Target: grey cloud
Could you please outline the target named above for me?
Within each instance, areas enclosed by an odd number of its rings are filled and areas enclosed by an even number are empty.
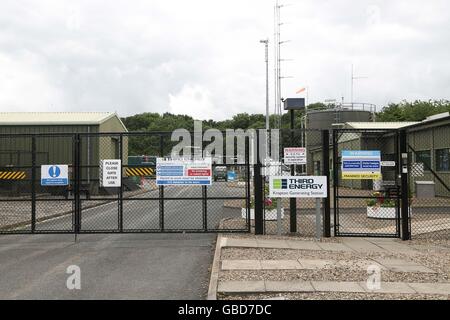
[[[164,1],[14,1],[3,1],[0,16],[0,110],[116,110],[122,115],[153,111],[157,112],[178,111],[222,119],[238,112],[264,112],[264,52],[259,40],[272,35],[272,1],[233,1],[222,2],[199,0],[189,2],[180,0]],[[357,72],[370,77],[355,83],[355,98],[380,105],[403,99],[448,97],[450,67],[447,56],[450,49],[449,35],[450,5],[445,1],[424,2],[420,1],[316,1],[298,1],[283,10],[283,19],[290,23],[283,26],[283,38],[294,40],[283,48],[283,57],[296,59],[283,65],[283,73],[295,77],[283,82],[283,96],[292,96],[298,87],[309,85],[311,101],[342,97],[349,98],[350,84],[350,64],[354,62]]]

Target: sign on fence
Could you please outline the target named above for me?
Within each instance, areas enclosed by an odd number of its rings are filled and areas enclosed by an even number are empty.
[[[120,159],[107,159],[101,160],[100,167],[100,183],[101,187],[121,187],[121,172],[122,168]]]
[[[284,148],[284,164],[289,165],[300,165],[305,164],[307,163],[306,148],[302,147],[290,147],[288,148]]]
[[[228,171],[227,174],[227,181],[235,181],[236,177],[236,173],[233,171]]]
[[[169,160],[162,158],[158,158],[156,166],[156,185],[211,185],[212,175],[211,158],[207,158],[200,160]]]
[[[327,198],[327,189],[326,176],[270,176],[270,180],[269,197],[290,198]]]
[[[379,150],[369,151],[365,151],[342,150],[342,179],[370,179],[375,180],[381,178],[381,153]]]
[[[66,186],[69,184],[68,171],[68,165],[41,165],[41,186]]]

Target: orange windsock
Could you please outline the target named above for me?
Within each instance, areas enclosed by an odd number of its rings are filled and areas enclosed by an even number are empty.
[[[298,94],[305,91],[307,89],[304,87],[302,88],[301,88],[295,92],[297,93],[295,94]]]

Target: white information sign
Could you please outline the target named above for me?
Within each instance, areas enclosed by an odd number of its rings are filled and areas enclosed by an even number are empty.
[[[100,169],[100,177],[101,187],[121,187],[121,168],[122,168],[120,159],[107,159],[101,160]]]
[[[326,176],[270,176],[270,182],[269,195],[270,197],[285,198],[327,198],[327,189]]]
[[[41,186],[66,186],[69,184],[68,171],[68,165],[58,165],[41,165]]]
[[[156,169],[156,185],[211,185],[212,175],[212,163],[211,158],[207,158],[199,160],[176,160],[160,158],[157,158]]]
[[[287,148],[284,148],[284,164],[289,165],[299,165],[306,164],[307,162],[307,155],[306,148],[302,147],[291,147]]]
[[[394,161],[381,161],[381,166],[384,167],[394,167],[396,166],[396,162]]]

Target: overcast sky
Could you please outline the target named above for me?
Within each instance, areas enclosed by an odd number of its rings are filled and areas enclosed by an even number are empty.
[[[273,38],[273,0],[167,0],[125,1],[1,0],[0,13],[0,111],[116,111],[122,116],[145,112],[168,112],[186,114],[202,119],[223,119],[239,112],[265,112],[265,84],[264,47],[258,41],[266,37]],[[282,39],[291,40],[282,47],[282,57],[294,60],[283,63],[282,74],[293,77],[283,81],[283,97],[295,97],[297,88],[308,86],[310,103],[326,99],[350,100],[351,64],[355,66],[355,76],[368,76],[354,82],[354,101],[375,103],[380,106],[403,99],[449,99],[450,93],[450,0],[421,1],[415,0],[366,1],[332,0],[286,0],[291,6],[282,9]],[[270,73],[271,112],[273,110],[273,68],[271,64]]]

